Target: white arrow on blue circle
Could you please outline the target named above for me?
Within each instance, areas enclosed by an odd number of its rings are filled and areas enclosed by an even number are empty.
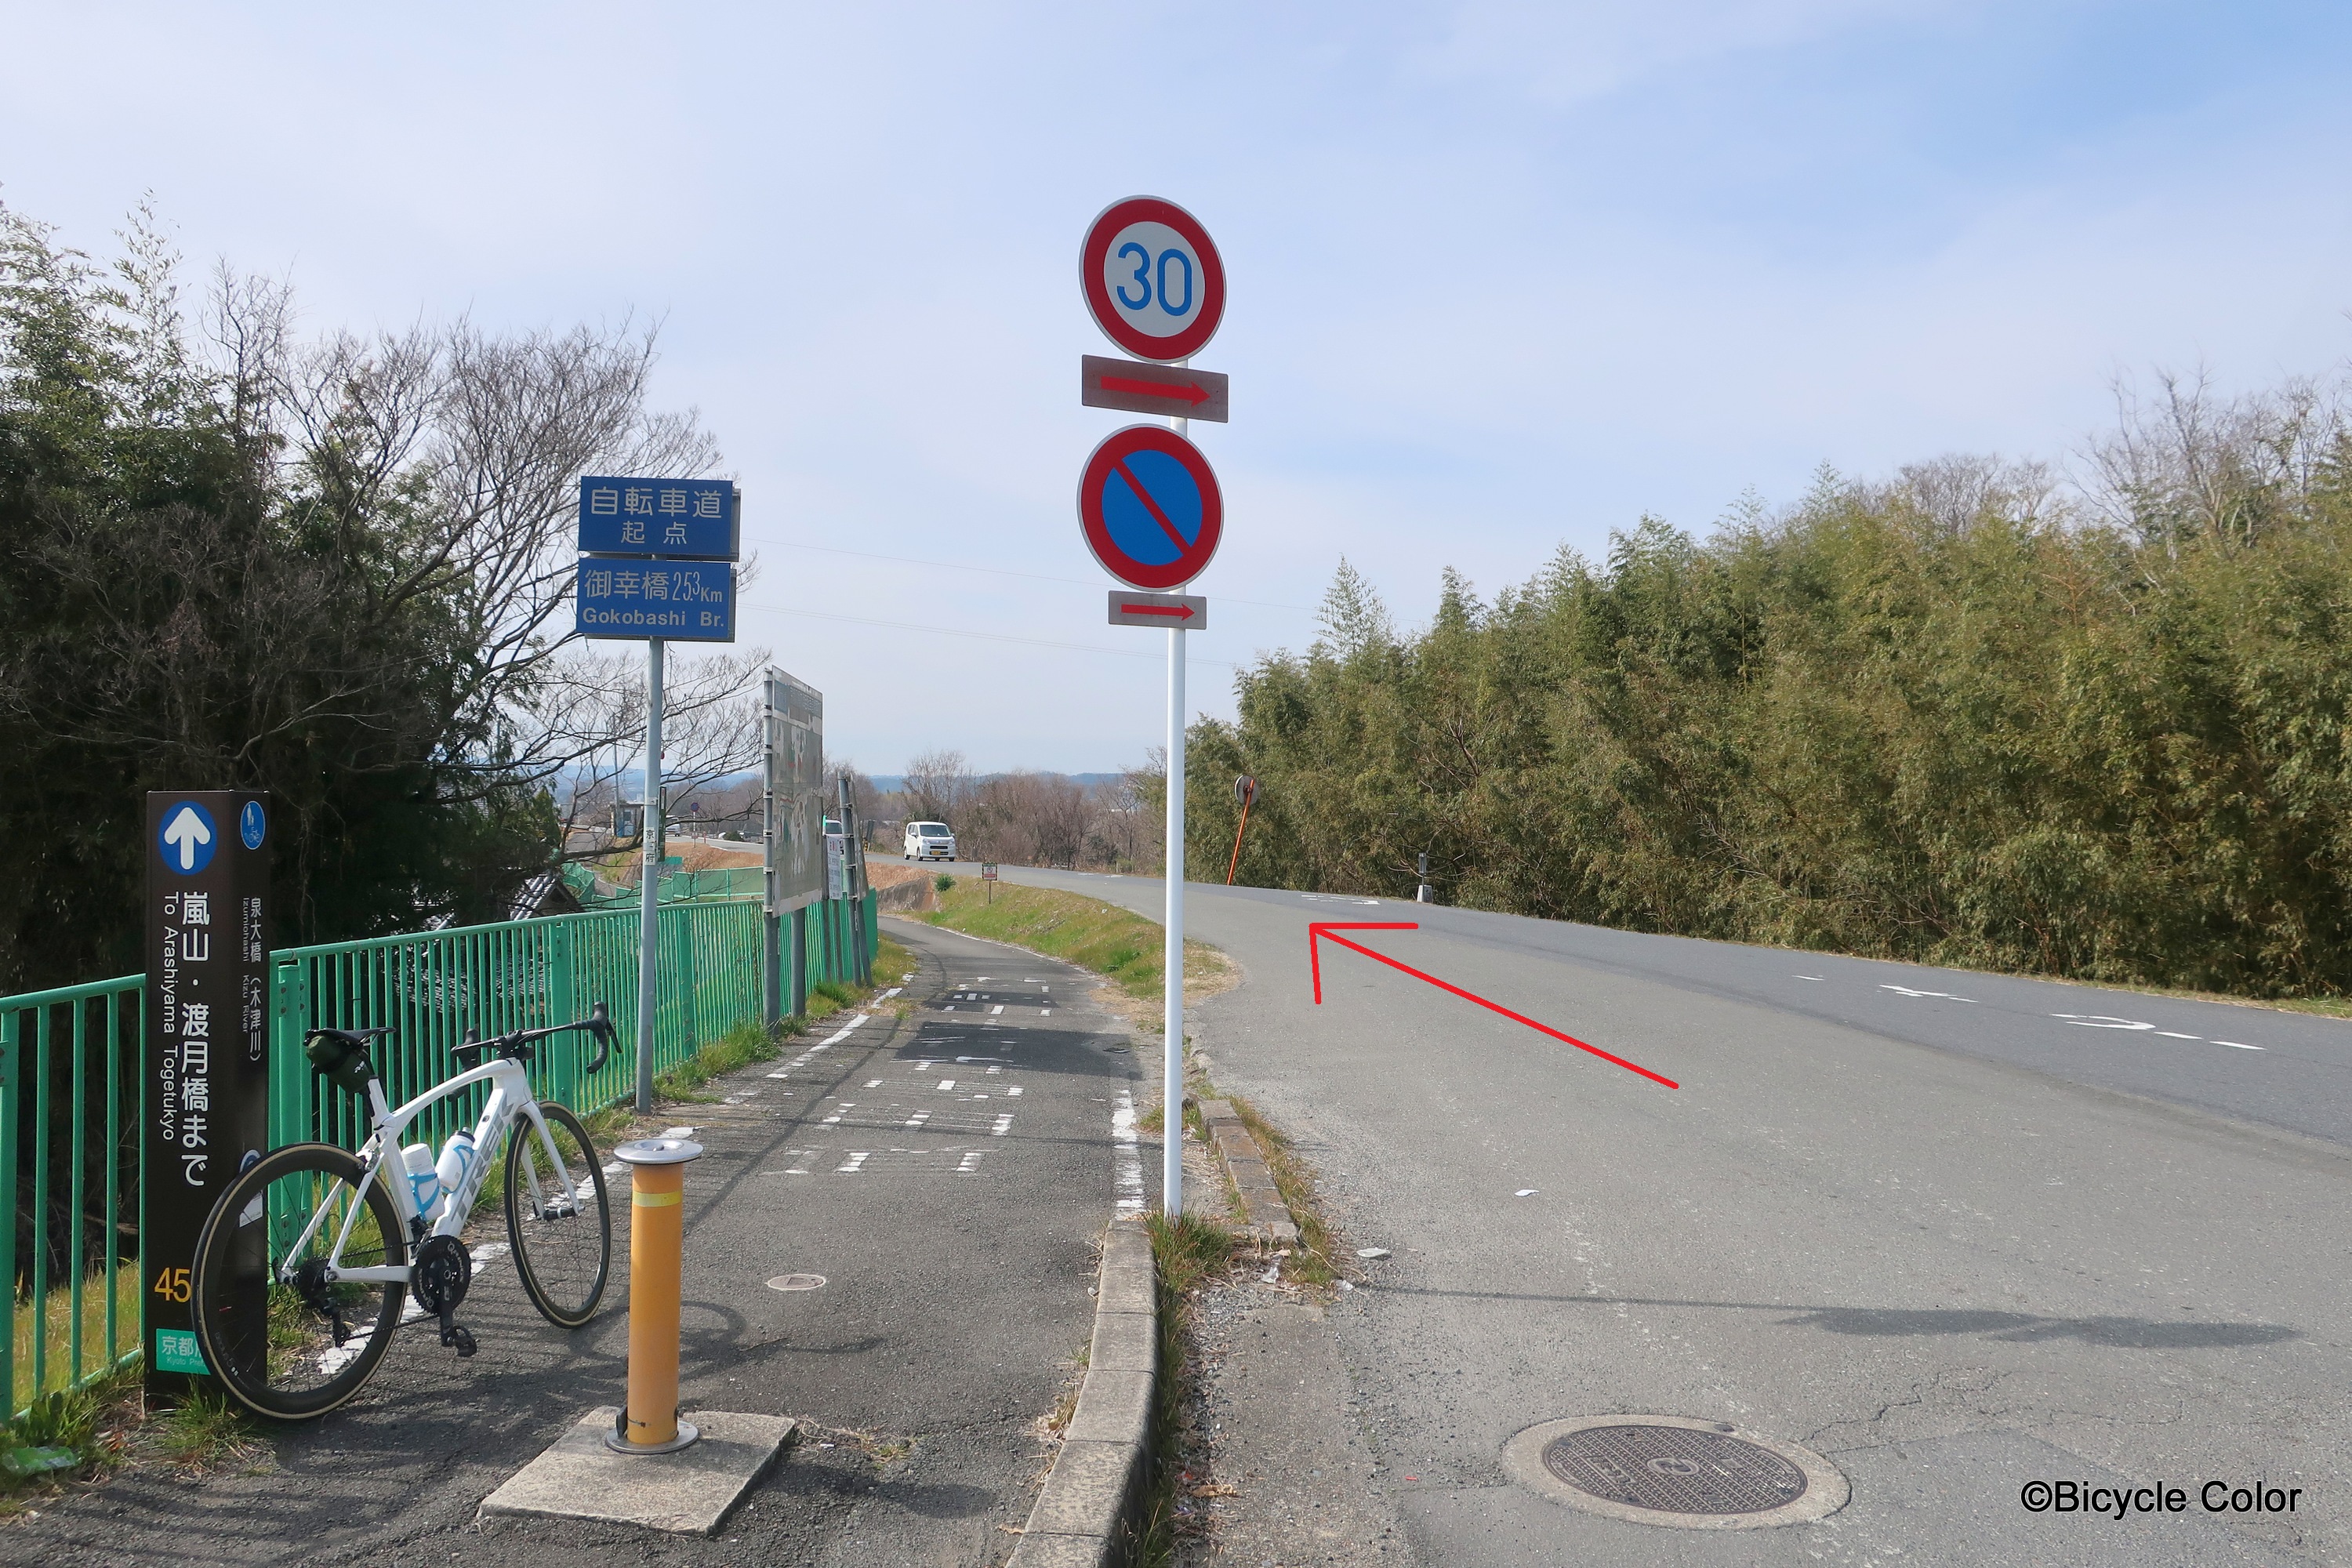
[[[176,847],[180,855],[182,870],[191,872],[195,868],[197,848],[211,842],[213,835],[193,805],[184,805],[177,815],[165,827],[161,839],[167,847]]]

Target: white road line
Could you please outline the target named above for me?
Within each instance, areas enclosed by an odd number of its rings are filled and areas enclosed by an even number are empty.
[[[974,1151],[965,1154],[958,1167],[956,1173],[971,1173],[976,1172],[983,1152]]]
[[[926,1110],[918,1110],[905,1121],[904,1125],[909,1128],[919,1128],[928,1120],[930,1113]]]
[[[944,1004],[941,1010],[948,1011],[955,1010],[954,1004]]]
[[[1130,1090],[1121,1089],[1118,1096],[1112,1124],[1114,1142],[1114,1184],[1117,1207],[1120,1212],[1140,1213],[1144,1206],[1143,1177],[1138,1144],[1137,1114]]]
[[[2267,1047],[2217,1039],[2211,1042],[2222,1046],[2244,1050],[2265,1051]]]
[[[1004,1010],[1004,1005],[999,1004],[992,1006],[990,1010],[992,1015],[1002,1015]]]
[[[2172,1031],[2158,1030],[2158,1034],[2162,1037],[2188,1040],[2202,1040],[2201,1037]]]
[[[1006,1136],[1013,1119],[1013,1112],[1001,1113],[996,1117],[995,1124],[992,1130],[992,1136]]]
[[[1803,974],[1794,974],[1793,977],[1801,980],[1816,982],[1823,982],[1823,977]]]
[[[1024,1091],[1022,1086],[1013,1086],[1009,1088],[1005,1091],[1008,1097],[1019,1097]]]
[[[616,1160],[606,1163],[602,1168],[604,1174],[611,1175],[619,1174],[628,1168],[625,1163]]]
[[[1882,984],[1879,988],[1891,991],[1906,996],[1919,998],[1945,999],[1974,1005],[1974,999],[1962,997],[1950,994],[1918,990],[1896,984]]]
[[[813,1149],[794,1149],[787,1152],[792,1163],[782,1173],[789,1175],[804,1175],[810,1173],[811,1163],[819,1151]]]
[[[880,994],[877,1000],[887,1000],[899,994],[904,987],[898,986],[894,986]]]
[[[824,1124],[833,1124],[840,1121],[844,1113],[855,1106],[851,1103],[845,1103],[838,1106],[834,1114],[823,1119]]]
[[[985,1070],[986,1074],[1000,1074],[1003,1069],[1001,1064],[989,1066]]]
[[[840,1166],[836,1168],[838,1173],[856,1173],[869,1155],[869,1152],[856,1152],[848,1154],[846,1161]]]
[[[940,1080],[937,1088],[941,1091],[953,1091],[956,1080],[952,1079],[944,1079]]]
[[[2055,1018],[2065,1020],[2077,1026],[2138,1031],[2154,1031],[2154,1024],[2109,1016],[2051,1015]]]
[[[692,1125],[667,1128],[662,1135],[667,1138],[691,1138],[698,1130]]]
[[[884,1079],[877,1079],[867,1081],[865,1087],[870,1089],[881,1087]]]

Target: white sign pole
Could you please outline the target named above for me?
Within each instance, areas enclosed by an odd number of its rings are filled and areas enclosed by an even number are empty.
[[[1167,837],[1163,986],[1163,1214],[1172,1222],[1182,1215],[1184,943],[1186,632],[1181,625],[1169,628],[1168,764],[1165,832]],[[1169,425],[1181,437],[1188,432],[1187,419],[1171,417]]]
[[[648,707],[643,809],[640,823],[643,844],[643,877],[641,891],[641,954],[638,1012],[635,1110],[642,1116],[652,1111],[658,969],[659,874],[661,869],[663,813],[661,760],[663,704],[664,639],[648,639]]]

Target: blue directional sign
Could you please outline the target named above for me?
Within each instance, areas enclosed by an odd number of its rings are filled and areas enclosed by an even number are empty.
[[[580,560],[576,598],[576,631],[590,638],[690,640],[725,642],[735,641],[736,568],[730,563],[589,557]]]
[[[179,874],[189,877],[203,872],[212,860],[217,847],[215,823],[210,812],[203,805],[193,801],[179,801],[164,811],[158,837],[163,866]]]
[[[579,551],[586,554],[629,555],[730,561],[740,558],[740,494],[731,481],[721,479],[677,479],[584,477],[580,480]]]

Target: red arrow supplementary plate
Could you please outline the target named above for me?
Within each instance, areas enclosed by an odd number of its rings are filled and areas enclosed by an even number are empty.
[[[1158,605],[1122,603],[1118,607],[1123,614],[1169,616],[1187,620],[1192,617],[1193,612],[1188,605]]]
[[[1328,940],[1549,1036],[1673,1089],[1680,1084],[1600,1048],[1335,933],[1346,930],[1418,930],[1418,922],[1309,922],[1310,963],[1316,1005],[1322,1002],[1318,940]]]
[[[1180,385],[1125,377],[1104,375],[1099,378],[1099,384],[1106,391],[1187,403],[1195,406],[1208,400],[1210,394],[1197,384],[1189,382]]]

